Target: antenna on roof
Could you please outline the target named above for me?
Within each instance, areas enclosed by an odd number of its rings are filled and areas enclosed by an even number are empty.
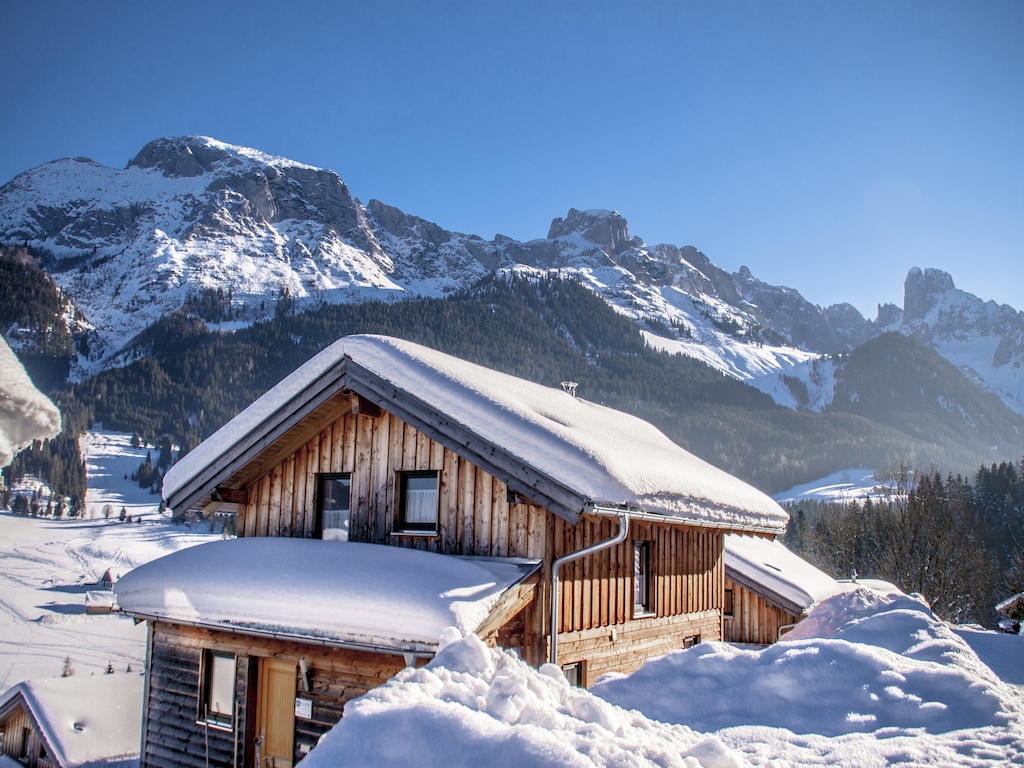
[[[578,386],[578,383],[573,381],[562,381],[561,384],[562,389],[569,394],[574,397],[576,396],[576,390]]]

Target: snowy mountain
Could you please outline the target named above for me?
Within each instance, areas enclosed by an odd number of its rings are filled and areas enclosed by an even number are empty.
[[[914,269],[908,277],[906,307],[880,306],[878,320],[868,321],[850,304],[819,308],[791,288],[767,285],[744,268],[728,274],[693,246],[649,245],[629,232],[627,221],[615,211],[574,209],[551,223],[547,236],[522,243],[500,235],[491,240],[448,230],[377,201],[361,204],[336,173],[203,137],[161,138],[146,145],[125,169],[110,169],[83,158],[59,160],[25,172],[0,189],[0,242],[44,253],[44,268],[84,313],[96,331],[76,375],[130,361],[118,353],[144,328],[207,291],[221,291],[230,298],[231,318],[247,322],[271,316],[283,296],[300,306],[367,300],[446,296],[493,272],[552,273],[573,277],[643,327],[652,346],[693,356],[770,394],[781,405],[819,411],[830,404],[834,369],[830,355],[847,352],[886,330],[901,330],[925,341],[1024,414],[1021,370],[1024,335],[1022,314],[956,290],[947,274]]]

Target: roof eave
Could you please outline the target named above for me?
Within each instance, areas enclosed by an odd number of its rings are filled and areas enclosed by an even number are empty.
[[[421,641],[379,637],[345,636],[346,635],[328,636],[308,634],[292,630],[251,627],[224,622],[198,620],[132,611],[122,607],[121,612],[139,621],[159,622],[179,626],[184,626],[260,638],[280,640],[316,646],[379,653],[387,655],[404,656],[411,655],[423,658],[432,658],[437,650],[437,644]]]
[[[726,562],[725,573],[726,578],[754,593],[763,599],[770,605],[792,615],[799,617],[805,613],[812,603],[805,605],[797,604],[776,592],[766,587],[755,579],[741,572]]]

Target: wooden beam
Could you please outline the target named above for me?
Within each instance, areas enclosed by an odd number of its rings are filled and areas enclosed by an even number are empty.
[[[361,395],[353,392],[350,396],[350,402],[351,412],[356,415],[362,415],[374,418],[380,417],[382,413],[380,406],[368,400]]]
[[[244,505],[248,503],[248,490],[245,488],[231,488],[224,486],[217,486],[214,501],[222,501],[227,503]]]

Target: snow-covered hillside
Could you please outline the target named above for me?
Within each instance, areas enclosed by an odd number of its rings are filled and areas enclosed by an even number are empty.
[[[452,231],[377,201],[359,202],[336,173],[209,138],[192,136],[154,140],[123,169],[112,169],[83,158],[58,160],[25,172],[0,188],[0,243],[30,246],[49,255],[46,270],[84,313],[96,331],[76,375],[128,361],[117,354],[129,340],[162,315],[176,309],[203,290],[222,289],[232,302],[232,317],[246,323],[272,314],[282,294],[304,304],[447,295],[501,269],[572,276],[647,330],[651,345],[697,358],[768,393],[780,404],[817,411],[829,405],[833,377],[828,356],[849,351],[885,330],[898,330],[921,338],[1024,414],[1024,313],[957,291],[946,273],[913,268],[907,278],[905,308],[882,306],[877,320],[868,320],[848,303],[823,308],[806,301],[796,289],[765,284],[744,268],[728,274],[694,246],[650,245],[630,233],[626,219],[613,210],[572,210],[552,221],[547,236],[522,243],[500,235],[491,240]]]
[[[0,691],[26,679],[60,677],[68,660],[75,675],[102,674],[110,663],[121,672],[130,665],[140,670],[145,657],[146,628],[118,615],[86,613],[87,600],[102,604],[102,577],[109,571],[115,576],[157,557],[216,537],[204,525],[202,531],[174,525],[158,511],[159,499],[129,479],[146,457],[146,448],[131,448],[129,435],[94,430],[81,439],[89,481],[83,517],[59,520],[19,516],[0,510]],[[13,490],[17,493],[42,492],[45,509],[47,489],[29,480]],[[120,522],[121,508],[132,521]]]

